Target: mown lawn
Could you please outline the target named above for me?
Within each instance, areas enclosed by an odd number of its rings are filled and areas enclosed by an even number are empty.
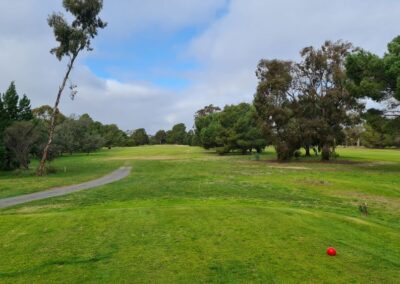
[[[0,198],[95,178],[123,165],[133,165],[132,174],[124,180],[89,191],[37,202],[0,211],[0,283],[82,283],[202,283],[400,283],[400,150],[339,149],[341,159],[331,163],[321,163],[313,159],[283,164],[272,162],[273,154],[271,150],[262,156],[261,161],[256,161],[250,156],[235,155],[220,157],[201,149],[179,146],[156,146],[149,147],[105,150],[90,156],[76,156],[61,158],[53,163],[60,171],[45,178],[36,178],[30,173],[20,174],[0,173]],[[359,213],[358,205],[364,202],[368,204],[370,215],[366,218]],[[328,257],[325,251],[328,246],[334,246],[338,252],[337,257]]]

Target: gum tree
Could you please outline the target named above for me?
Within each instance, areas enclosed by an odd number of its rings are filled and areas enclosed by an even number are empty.
[[[357,123],[357,118],[363,107],[358,101],[358,97],[347,90],[348,79],[346,75],[345,62],[346,57],[354,51],[352,44],[340,41],[335,42],[327,41],[320,48],[308,47],[301,50],[301,61],[297,63],[289,61],[275,60],[261,60],[256,72],[259,82],[254,102],[258,114],[273,141],[277,151],[279,160],[287,160],[292,158],[297,150],[304,147],[308,153],[311,147],[318,147],[322,152],[322,160],[329,160],[335,151],[336,143],[343,139],[343,129]]]
[[[48,152],[53,140],[56,121],[60,100],[78,55],[85,50],[92,51],[91,42],[97,35],[99,29],[105,28],[107,24],[101,20],[98,16],[103,6],[103,0],[63,0],[63,6],[74,18],[70,24],[61,13],[54,13],[48,17],[48,24],[53,30],[55,38],[59,45],[52,49],[51,53],[55,55],[60,62],[63,58],[68,58],[67,70],[58,91],[50,122],[48,141],[44,148],[42,158],[37,173],[41,177],[45,171],[45,164],[48,157]]]

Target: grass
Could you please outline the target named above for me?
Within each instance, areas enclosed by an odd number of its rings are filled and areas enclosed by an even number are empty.
[[[258,283],[262,282],[275,283],[398,283],[400,276],[400,150],[339,149],[341,157],[337,162],[320,163],[313,159],[285,164],[271,162],[273,155],[271,149],[263,155],[261,161],[253,161],[250,156],[233,155],[221,157],[198,148],[175,146],[148,147],[105,150],[90,156],[76,156],[60,158],[53,165],[62,170],[46,178],[36,178],[31,173],[18,175],[7,173],[0,174],[0,196],[12,196],[60,185],[70,184],[100,176],[122,165],[132,165],[133,173],[124,180],[89,191],[32,203],[0,211],[0,283],[74,283],[78,282],[101,283]],[[358,204],[368,202],[370,215],[364,218],[358,211]],[[328,257],[325,251],[328,246],[334,246],[339,254],[335,257]]]
[[[107,155],[107,150],[89,155],[82,154],[62,157],[52,162],[49,166],[57,170],[57,174],[50,174],[42,178],[36,178],[35,171],[37,167],[38,161],[33,161],[29,171],[1,172],[0,170],[0,198],[4,198],[16,196],[23,194],[27,194],[59,186],[71,185],[95,179],[105,175],[111,171],[119,167],[122,163],[119,161],[104,161],[104,155]]]

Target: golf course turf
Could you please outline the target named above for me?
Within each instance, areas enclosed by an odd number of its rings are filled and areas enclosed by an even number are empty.
[[[0,199],[88,181],[98,178],[123,166],[132,166],[132,172],[127,178],[98,188],[0,210],[0,283],[258,283],[400,283],[400,151],[339,148],[340,159],[324,164],[314,157],[288,163],[274,162],[274,151],[270,149],[257,161],[250,155],[236,155],[218,156],[214,152],[195,147],[177,146],[153,146],[106,150],[89,155],[62,156],[51,164],[58,172],[39,179],[32,174],[37,162],[33,162],[30,172],[0,173]],[[369,216],[362,216],[358,208],[361,203],[367,203]],[[338,251],[335,257],[327,256],[327,247],[333,247]]]

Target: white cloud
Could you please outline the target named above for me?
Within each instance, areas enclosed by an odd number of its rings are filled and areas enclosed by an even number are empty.
[[[188,127],[192,127],[194,111],[211,103],[221,106],[242,101],[251,101],[257,83],[254,72],[260,58],[272,58],[295,59],[301,47],[309,45],[318,45],[327,39],[345,39],[380,54],[386,50],[386,43],[398,34],[400,2],[391,0],[338,0],[334,1],[322,0],[231,0],[224,16],[215,21],[215,13],[222,9],[227,0],[160,0],[138,1],[122,0],[116,1],[106,0],[102,17],[110,23],[106,30],[101,31],[95,45],[103,41],[115,41],[116,46],[123,45],[126,38],[133,39],[140,33],[147,33],[154,30],[171,33],[191,25],[201,25],[206,28],[203,33],[189,43],[183,56],[194,57],[202,67],[184,75],[188,77],[191,83],[185,90],[177,92],[162,88],[151,82],[122,81],[115,78],[98,78],[81,60],[88,56],[96,56],[96,53],[86,54],[77,63],[71,79],[78,87],[78,96],[72,102],[66,92],[60,109],[65,113],[88,113],[104,123],[116,123],[123,129],[145,128],[150,132],[171,127],[174,123],[185,122]],[[59,62],[49,52],[55,43],[46,21],[47,15],[60,8],[61,1],[47,0],[1,0],[0,7],[2,14],[0,21],[0,91],[6,90],[10,81],[15,80],[20,94],[25,93],[32,99],[33,105],[52,104],[66,65]],[[117,55],[107,54],[112,58]]]
[[[356,45],[380,54],[384,53],[387,43],[398,34],[400,2],[388,0],[384,1],[364,0],[338,0],[334,1],[322,0],[283,0],[279,1],[265,0],[232,0],[226,16],[213,23],[205,32],[191,42],[187,52],[198,60],[203,66],[202,70],[192,76],[193,85],[185,92],[191,95],[185,97],[184,102],[177,103],[178,108],[191,108],[192,113],[200,107],[210,103],[221,105],[246,101],[250,102],[256,89],[257,82],[255,71],[258,61],[263,58],[298,59],[300,48],[311,45],[319,46],[327,39],[336,40],[341,39],[351,41]]]
[[[227,0],[147,0],[145,1],[119,0],[117,1],[105,1],[103,16],[109,22],[109,26],[106,32],[107,36],[112,37],[120,36],[127,37],[132,37],[137,33],[143,31],[148,31],[153,28],[158,28],[164,31],[171,31],[183,28],[190,25],[204,24],[213,19],[217,11],[223,7]]]

